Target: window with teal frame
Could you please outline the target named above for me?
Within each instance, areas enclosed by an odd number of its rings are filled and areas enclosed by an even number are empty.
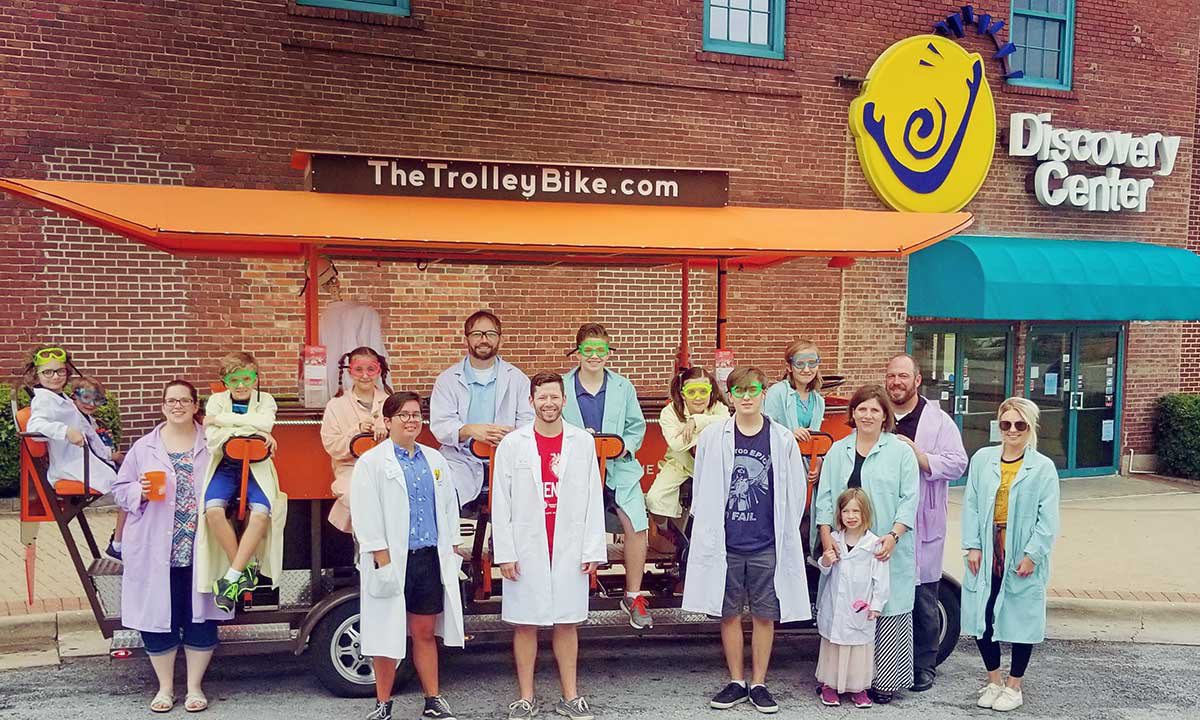
[[[410,0],[296,0],[298,5],[338,9],[403,16],[410,16]]]
[[[704,0],[704,30],[703,49],[706,51],[775,59],[784,59],[784,37],[786,0]]]
[[[1008,81],[1015,85],[1067,90],[1071,89],[1075,6],[1075,0],[1013,0],[1010,28],[1010,39],[1017,48],[1011,57],[1010,69],[1023,71],[1025,76]]]

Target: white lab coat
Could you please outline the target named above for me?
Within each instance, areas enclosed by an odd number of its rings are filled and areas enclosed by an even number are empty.
[[[692,510],[694,521],[682,606],[689,611],[720,617],[726,585],[727,559],[725,528],[725,508],[729,493],[733,465],[735,417],[712,425],[702,431],[698,441],[693,486]],[[799,527],[805,506],[807,475],[797,443],[789,429],[764,417],[764,422],[770,422],[776,559],[775,590],[780,606],[782,623],[807,620],[812,617]]]
[[[841,559],[830,567],[825,566],[823,557],[817,561],[820,572],[827,577],[818,597],[817,627],[822,637],[837,645],[863,645],[876,642],[876,620],[868,620],[868,608],[855,612],[854,605],[858,600],[866,601],[871,611],[882,612],[890,593],[890,570],[885,562],[877,560],[874,556],[879,538],[868,529],[853,550],[847,550],[844,531],[832,531],[832,537]]]
[[[366,656],[404,659],[407,648],[406,604],[403,592],[409,545],[409,504],[406,480],[391,441],[384,441],[361,456],[355,465],[351,481],[350,505],[353,529],[360,551],[361,652]],[[438,536],[438,551],[444,595],[444,610],[436,620],[435,633],[441,636],[445,645],[462,647],[464,643],[463,609],[459,583],[459,570],[463,559],[453,550],[460,542],[458,505],[445,459],[437,450],[418,444],[434,475]],[[373,552],[389,549],[391,564],[381,570],[374,567]],[[394,587],[383,597],[379,597],[380,580],[388,576],[392,578]]]
[[[387,353],[382,332],[382,324],[379,314],[369,306],[353,301],[336,301],[328,304],[321,316],[319,324],[321,344],[327,349],[327,383],[328,397],[333,398],[338,392],[338,362],[342,355],[360,346],[370,347],[386,359]],[[348,389],[350,380],[348,376],[343,379]]]
[[[441,451],[449,464],[460,504],[465,504],[477,498],[481,493],[484,477],[484,464],[470,452],[470,440],[460,443],[459,432],[466,423],[470,404],[470,389],[463,377],[464,359],[441,373],[435,382],[430,400],[430,430],[441,445]],[[533,412],[530,402],[530,380],[522,371],[502,359],[496,358],[496,405],[493,423],[514,427],[528,426],[533,422]]]
[[[116,479],[116,471],[111,461],[111,451],[104,443],[97,433],[91,419],[78,410],[73,400],[62,395],[43,388],[34,388],[31,403],[31,412],[26,431],[33,433],[39,433],[47,438],[49,461],[48,475],[52,484],[62,480],[72,480],[82,482],[84,478],[84,451],[89,451],[89,483],[91,488],[101,493],[109,493]],[[74,445],[66,439],[68,428],[74,428],[83,433],[86,441],[84,447]]]
[[[516,581],[503,580],[502,619],[513,624],[546,626],[584,622],[588,615],[589,576],[580,570],[583,563],[607,561],[602,485],[593,436],[581,429],[563,422],[562,476],[559,480],[552,563],[547,545],[541,463],[532,426],[518,428],[499,443],[494,459],[492,508],[494,564],[517,562],[520,575]]]

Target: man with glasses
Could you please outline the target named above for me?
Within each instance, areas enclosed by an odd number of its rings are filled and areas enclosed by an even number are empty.
[[[529,399],[529,376],[498,356],[502,335],[501,322],[495,314],[482,309],[468,317],[463,328],[467,356],[441,373],[435,383],[430,401],[430,426],[449,465],[460,504],[466,506],[479,498],[483,488],[484,464],[470,452],[471,440],[497,445],[513,429],[533,423],[533,413]]]
[[[747,701],[762,713],[776,713],[779,707],[765,685],[776,621],[793,622],[812,618],[799,528],[806,501],[806,470],[792,431],[762,414],[766,376],[759,368],[738,367],[730,375],[726,383],[736,413],[733,418],[710,426],[699,435],[693,484],[693,541],[687,564],[683,609],[721,618],[721,637],[730,681],[710,702],[711,708],[726,709]],[[748,684],[745,676],[742,616],[747,604],[752,618],[751,675]]]
[[[922,380],[918,364],[912,356],[900,353],[890,360],[886,369],[885,388],[894,407],[896,419],[895,436],[912,447],[917,458],[920,474],[920,500],[915,529],[917,570],[917,583],[913,614],[914,638],[914,684],[909,691],[922,692],[931,688],[935,680],[939,637],[938,593],[943,563],[943,550],[947,521],[948,483],[962,477],[967,468],[968,460],[957,423],[935,403],[929,403],[918,392]]]

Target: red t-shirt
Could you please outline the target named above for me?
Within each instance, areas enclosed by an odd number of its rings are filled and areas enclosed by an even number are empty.
[[[545,504],[545,518],[548,549],[552,557],[555,524],[558,500],[558,493],[557,488],[561,472],[561,462],[563,435],[547,437],[535,432],[535,438],[541,462],[541,473],[543,493]]]

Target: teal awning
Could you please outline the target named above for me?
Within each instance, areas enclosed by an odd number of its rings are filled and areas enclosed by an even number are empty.
[[[1180,248],[1135,242],[1069,240],[957,235],[911,255],[909,267],[908,315],[914,317],[1008,320],[1200,320],[1200,255]]]

